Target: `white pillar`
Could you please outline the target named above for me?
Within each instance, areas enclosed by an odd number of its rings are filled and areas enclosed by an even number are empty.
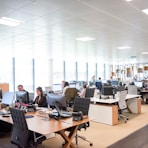
[[[48,62],[48,74],[49,74],[48,78],[48,82],[49,86],[52,86],[53,84],[53,59],[49,59]]]

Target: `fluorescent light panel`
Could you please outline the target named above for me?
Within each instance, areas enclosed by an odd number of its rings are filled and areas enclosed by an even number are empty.
[[[148,52],[143,52],[140,54],[148,54]]]
[[[148,14],[148,9],[145,9],[141,11],[144,12],[146,14]]]
[[[125,0],[128,2],[132,1],[134,0]]]
[[[0,20],[0,24],[10,26],[16,26],[21,24],[25,22],[22,21],[13,19],[5,17],[1,17]]]
[[[89,37],[81,37],[83,38],[78,38],[75,40],[84,41],[90,41],[95,40],[95,38]]]
[[[122,49],[120,50],[125,49],[130,49],[132,47],[126,46],[120,46],[122,47],[117,47],[117,49]]]

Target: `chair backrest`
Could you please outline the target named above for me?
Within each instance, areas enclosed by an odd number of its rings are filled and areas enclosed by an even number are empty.
[[[69,103],[74,100],[77,95],[78,97],[77,90],[76,88],[67,88],[66,92],[65,93],[66,102]]]
[[[84,115],[88,115],[90,103],[90,99],[86,98],[75,98],[74,103],[74,107],[73,111],[76,112],[77,112],[81,111],[83,114]]]
[[[94,97],[94,94],[95,88],[86,88],[85,98],[89,98]]]
[[[29,132],[25,117],[25,114],[23,110],[16,109],[14,108],[10,108],[10,110],[13,122],[13,129],[11,137],[11,142],[17,145],[22,147],[26,147],[28,143],[29,137]]]
[[[128,88],[128,94],[133,95],[137,95],[138,94],[137,87],[136,85],[129,85]]]
[[[118,103],[119,109],[122,109],[120,110],[125,109],[127,108],[126,100],[127,92],[128,91],[121,91],[119,97],[119,99]]]

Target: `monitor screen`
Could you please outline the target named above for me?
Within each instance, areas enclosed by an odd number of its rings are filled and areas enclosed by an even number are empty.
[[[2,99],[2,104],[8,105],[12,105],[14,100],[14,93],[12,92],[5,92]]]
[[[23,91],[17,91],[16,94],[16,101],[22,103],[28,103],[27,98],[27,92]]]
[[[62,91],[62,87],[61,84],[53,84],[53,88],[52,88],[54,92],[58,91]]]
[[[2,98],[2,89],[0,87],[0,98]]]
[[[119,81],[111,81],[111,85],[114,86],[118,86],[119,85]]]
[[[143,87],[143,82],[134,82],[134,84],[138,87]]]
[[[50,93],[47,93],[47,99],[48,105],[52,108],[56,107],[54,106],[56,101],[57,105],[58,104],[61,109],[66,109],[66,100],[65,96],[61,95],[54,94]]]
[[[71,83],[70,82],[69,87],[74,88],[76,88],[76,83]]]

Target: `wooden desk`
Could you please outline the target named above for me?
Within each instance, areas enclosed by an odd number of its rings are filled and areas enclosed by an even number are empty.
[[[141,89],[140,92],[143,93],[148,93],[148,90],[144,89]]]
[[[75,148],[75,146],[72,142],[73,139],[79,126],[80,125],[89,121],[89,118],[86,118],[81,121],[72,121],[72,118],[62,119],[58,121],[58,120],[53,119],[49,119],[49,121],[45,121],[43,118],[45,117],[38,116],[37,113],[28,113],[25,115],[31,115],[35,116],[32,118],[28,118],[26,119],[29,130],[45,135],[47,135],[53,133],[57,133],[61,135],[65,141],[65,145],[62,147],[66,148],[70,148],[68,147]],[[9,123],[13,124],[11,117],[2,117],[0,114],[0,120],[2,120]],[[69,128],[71,128],[71,130],[69,134],[68,135],[64,132]]]
[[[106,148],[147,148],[148,146],[148,141],[147,143],[148,139],[148,125],[147,125],[142,128],[138,130],[126,137],[111,145]]]

